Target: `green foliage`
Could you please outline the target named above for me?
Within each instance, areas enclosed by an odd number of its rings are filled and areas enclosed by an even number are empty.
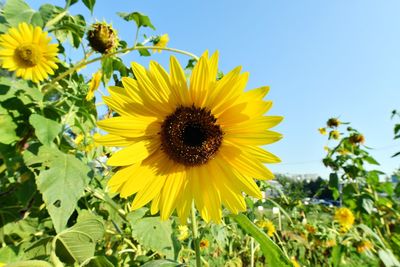
[[[118,15],[122,18],[127,21],[131,21],[134,20],[138,28],[143,27],[149,27],[153,29],[153,30],[157,30],[151,22],[149,17],[139,12],[126,13],[124,12],[118,12],[117,15]]]
[[[0,16],[0,33],[23,22],[42,27],[59,45],[59,57],[58,68],[50,78],[37,84],[17,78],[5,69],[1,69],[0,89],[0,265],[5,262],[9,266],[190,266],[194,266],[194,238],[188,233],[182,233],[175,216],[163,222],[158,216],[150,215],[147,207],[134,211],[130,210],[130,199],[123,199],[108,191],[106,184],[114,171],[105,165],[105,158],[111,151],[96,144],[94,134],[100,132],[95,123],[101,117],[109,117],[113,110],[102,110],[100,115],[94,100],[86,101],[91,75],[81,74],[82,68],[92,63],[102,70],[103,86],[121,85],[122,77],[135,77],[129,66],[118,55],[137,50],[140,56],[151,56],[151,47],[145,45],[156,39],[158,35],[140,37],[139,31],[145,27],[156,30],[149,17],[139,12],[117,14],[126,21],[134,21],[136,25],[131,34],[136,37],[133,44],[119,39],[118,51],[105,55],[95,54],[83,39],[88,32],[87,19],[81,14],[72,14],[69,8],[77,3],[94,13],[96,0],[66,0],[63,7],[45,3],[36,11],[22,0],[6,0]],[[380,166],[362,143],[355,143],[358,131],[348,126],[347,133],[330,148],[323,162],[331,171],[328,181],[320,178],[311,182],[295,181],[283,176],[276,177],[282,188],[276,188],[265,182],[258,182],[262,190],[277,193],[261,200],[246,197],[248,211],[232,217],[224,210],[223,223],[219,225],[200,222],[201,260],[212,266],[292,266],[295,261],[303,266],[386,266],[397,265],[400,252],[399,204],[400,186],[383,180],[383,173],[375,168]],[[355,216],[354,225],[345,233],[334,217],[335,207],[305,204],[304,197],[338,198]],[[267,220],[275,227],[271,237],[262,222]],[[191,58],[185,69],[191,72],[197,61]],[[400,127],[398,123],[394,127],[394,139],[400,139]],[[330,129],[338,130],[344,124],[336,119]],[[364,241],[371,242],[371,247],[362,247]],[[223,72],[218,72],[217,80],[223,78]],[[75,54],[72,60],[66,50]],[[74,61],[80,55],[81,60]]]
[[[243,214],[238,214],[240,215],[233,216],[234,220],[248,233],[260,243],[261,250],[266,258],[268,265],[273,266],[292,266],[288,258],[284,254],[282,250],[261,230],[256,226]]]

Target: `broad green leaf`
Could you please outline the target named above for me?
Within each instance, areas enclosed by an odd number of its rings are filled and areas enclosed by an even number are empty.
[[[232,215],[232,218],[240,225],[242,229],[259,242],[261,250],[263,253],[269,266],[280,266],[278,267],[292,266],[292,264],[279,247],[262,231],[243,214],[237,215]]]
[[[14,122],[12,117],[8,114],[6,110],[0,107],[0,143],[9,144],[19,140],[19,138],[16,134],[15,130],[16,130],[17,126]]]
[[[380,249],[378,253],[380,258],[386,267],[396,267],[400,266],[400,263],[393,254],[392,251],[391,251],[387,249]]]
[[[7,0],[3,10],[3,14],[5,18],[10,25],[14,27],[18,26],[18,24],[22,22],[31,23],[32,18],[36,12],[36,11],[30,8],[30,7],[25,1],[21,0]]]
[[[63,13],[59,13],[62,15],[62,19],[51,27],[50,31],[54,32],[55,35],[60,42],[64,42],[68,39],[71,44],[76,48],[79,47],[85,32],[86,22],[82,15],[70,16],[72,15],[64,15]],[[49,26],[50,22],[46,25]]]
[[[165,255],[169,258],[173,258],[174,254],[173,249],[172,232],[171,221],[163,221],[158,217],[145,217],[147,218],[142,218],[135,221],[131,222],[132,232],[132,236],[141,244],[146,247],[156,251]]]
[[[51,26],[53,25],[62,19],[67,13],[67,11],[59,7],[51,5],[52,4],[44,4],[39,8],[39,12],[41,15],[44,24],[46,28]]]
[[[52,237],[46,237],[33,242],[28,248],[24,248],[23,259],[35,259],[44,258],[50,255],[51,249],[51,245]]]
[[[102,256],[96,256],[86,264],[82,266],[91,267],[114,267],[114,265],[106,258],[108,257]]]
[[[373,157],[369,156],[366,156],[365,155],[364,160],[370,164],[376,165],[380,165]]]
[[[35,129],[35,133],[40,142],[45,145],[51,145],[56,136],[58,135],[61,130],[62,126],[57,122],[53,120],[48,119],[40,115],[36,114],[32,114],[29,119],[30,123],[34,128]]]
[[[12,263],[5,265],[8,267],[54,267],[53,265],[45,261],[39,260],[29,260],[27,261],[21,261]]]
[[[94,256],[96,242],[104,236],[105,228],[102,219],[98,216],[96,216],[87,212],[82,215],[79,215],[77,224],[59,233],[56,237],[56,254],[63,262],[71,264],[75,262],[81,263]]]
[[[149,17],[141,13],[137,12],[128,13],[122,12],[117,12],[117,15],[124,19],[124,20],[129,21],[134,20],[136,23],[138,28],[142,27],[149,27],[153,29],[153,30],[157,30],[151,22]]]
[[[171,267],[186,266],[178,262],[170,260],[153,260],[155,261],[150,261],[142,265],[141,267],[156,267],[160,266],[165,267]]]
[[[93,9],[96,2],[96,0],[82,0],[85,6],[90,10],[91,14],[93,14]]]
[[[38,176],[36,181],[39,191],[42,193],[44,202],[53,222],[55,230],[58,232],[62,231],[65,227],[70,216],[74,210],[78,199],[83,195],[85,186],[87,185],[89,168],[79,160],[71,155],[65,154],[56,149],[42,146],[40,147],[37,160],[44,162],[48,169],[42,170]]]
[[[18,260],[19,258],[19,247],[9,246],[4,247],[0,248],[0,262],[5,263],[13,262]]]

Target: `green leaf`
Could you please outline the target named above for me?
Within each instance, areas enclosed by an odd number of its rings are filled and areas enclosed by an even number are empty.
[[[12,263],[5,265],[8,267],[54,267],[53,265],[45,261],[39,260],[29,260],[27,261],[21,261]]]
[[[153,260],[155,261],[150,261],[142,265],[141,267],[156,267],[160,266],[167,267],[171,267],[184,266],[186,266],[178,262],[170,260]]]
[[[104,256],[96,256],[90,260],[90,261],[86,264],[82,266],[91,267],[114,267],[114,265]]]
[[[39,150],[38,156],[26,164],[33,164],[37,161],[42,162],[46,165],[47,169],[41,171],[36,180],[39,191],[42,193],[44,202],[53,222],[55,230],[58,232],[62,231],[65,227],[69,218],[74,210],[78,200],[83,194],[88,181],[88,174],[90,170],[87,166],[73,156],[71,155],[65,154],[56,149],[42,146]]]
[[[19,140],[19,138],[16,134],[15,130],[16,130],[17,126],[13,120],[14,119],[10,116],[6,110],[0,107],[0,143],[9,144]]]
[[[84,4],[91,12],[92,15],[93,13],[93,9],[96,2],[96,0],[82,0]]]
[[[117,12],[117,15],[124,19],[124,20],[129,21],[134,20],[136,23],[138,28],[142,27],[149,27],[153,29],[153,30],[157,30],[151,22],[149,17],[141,13],[137,12],[128,13],[122,12]]]
[[[282,267],[287,266],[292,266],[292,264],[279,247],[262,231],[243,214],[237,215],[232,215],[233,219],[241,226],[241,228],[259,242],[261,250],[263,253],[269,266],[278,266]]]
[[[51,249],[51,245],[52,237],[45,237],[34,242],[27,248],[24,250],[23,257],[25,259],[33,259],[46,258],[49,254],[50,256]]]
[[[58,135],[61,130],[62,126],[57,122],[46,118],[40,115],[36,114],[32,114],[29,119],[30,124],[34,127],[35,131],[35,133],[40,142],[45,145],[51,145],[56,136]]]
[[[370,164],[376,165],[380,165],[373,157],[369,156],[365,156],[363,159]]]
[[[396,267],[400,266],[400,263],[393,254],[392,251],[391,251],[387,249],[380,249],[378,253],[380,258],[386,267]]]
[[[371,214],[374,207],[374,203],[373,200],[372,200],[368,197],[363,197],[362,200],[362,206],[365,211],[369,214]]]
[[[142,56],[151,56],[151,53],[147,50],[149,49],[138,49],[139,54]],[[142,46],[142,44],[140,43],[138,43],[137,46]]]
[[[171,221],[163,221],[158,217],[146,217],[134,221],[130,221],[132,228],[132,236],[141,244],[146,247],[156,251],[165,255],[169,258],[173,258],[174,255],[173,250],[172,229],[171,225]]]
[[[339,244],[339,246],[334,246],[332,250],[332,255],[330,261],[331,259],[332,265],[333,267],[337,267],[341,265],[340,264],[342,256],[342,248]]]
[[[31,22],[32,18],[36,12],[36,11],[30,8],[30,7],[25,1],[21,0],[7,0],[3,10],[3,14],[5,18],[10,25],[14,27],[18,26],[19,23],[24,22],[28,23],[29,25]]]
[[[61,20],[55,24],[54,23],[53,27],[49,30],[54,32],[55,35],[60,42],[63,42],[68,39],[75,48],[79,47],[85,32],[86,22],[82,15],[70,16],[72,15],[65,15],[63,12],[59,14],[62,16]],[[49,26],[50,22],[46,25]],[[59,16],[57,16],[53,19],[55,19]]]
[[[73,264],[71,263],[77,262],[81,263],[90,258],[93,257],[95,250],[96,242],[104,236],[105,228],[102,219],[98,216],[86,212],[79,215],[77,224],[59,233],[56,237],[56,253],[59,258],[66,263]]]
[[[13,262],[18,260],[19,258],[18,252],[19,248],[19,247],[10,246],[6,246],[1,248],[0,249],[0,262],[5,263]]]

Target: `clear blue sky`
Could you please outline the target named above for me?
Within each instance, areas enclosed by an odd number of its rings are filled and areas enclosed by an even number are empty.
[[[374,148],[371,152],[381,164],[381,169],[389,174],[400,166],[400,157],[392,159],[391,155],[400,150],[400,141],[393,142],[393,126],[395,122],[390,119],[391,111],[400,107],[400,1],[352,0],[322,1],[318,0],[286,1],[258,0],[248,1],[207,1],[97,0],[93,18],[82,4],[75,5],[70,12],[84,14],[90,22],[97,20],[111,22],[125,40],[132,44],[135,32],[135,26],[117,17],[114,13],[139,11],[148,15],[157,29],[156,33],[147,29],[142,33],[153,34],[169,33],[170,39],[169,46],[190,51],[199,55],[206,49],[220,51],[220,69],[225,72],[240,64],[250,74],[249,88],[270,84],[271,90],[267,98],[275,102],[270,114],[283,115],[286,119],[275,129],[285,135],[283,140],[266,148],[281,157],[283,163],[269,166],[273,172],[306,173],[318,173],[326,176],[328,172],[321,162],[324,152],[323,147],[326,143],[326,137],[319,134],[317,128],[323,126],[328,118],[339,116],[341,120],[352,122],[352,126],[365,134],[367,146]],[[32,7],[37,8],[44,2],[64,6],[64,0],[48,1],[28,0]],[[152,57],[167,67],[168,52]],[[132,54],[122,58],[127,62],[134,60],[144,63],[149,61]],[[182,64],[186,58],[181,56]],[[88,71],[96,68],[90,67]]]

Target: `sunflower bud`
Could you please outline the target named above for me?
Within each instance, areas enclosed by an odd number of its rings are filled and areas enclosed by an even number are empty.
[[[90,47],[94,50],[100,53],[105,54],[112,52],[118,46],[119,42],[116,31],[109,25],[105,23],[95,23],[91,25],[91,30],[88,31],[87,38],[89,42]]]
[[[330,118],[327,122],[327,126],[331,128],[334,128],[339,126],[341,122],[336,118]]]
[[[354,134],[349,137],[349,142],[354,145],[361,144],[365,142],[365,137],[361,134]]]

